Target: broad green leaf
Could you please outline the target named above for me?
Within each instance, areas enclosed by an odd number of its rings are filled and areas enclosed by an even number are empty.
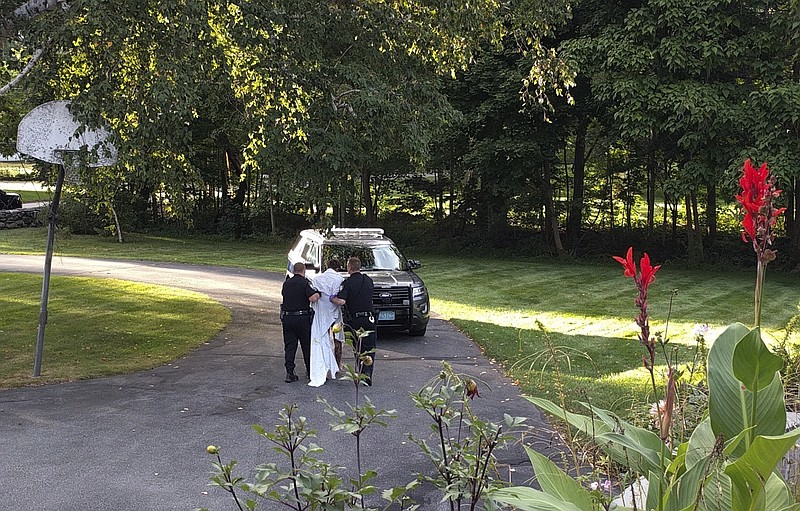
[[[555,418],[565,421],[585,434],[592,437],[597,434],[611,431],[613,429],[602,422],[584,415],[578,414],[564,410],[559,406],[548,400],[540,398],[525,396],[526,399],[541,409]]]
[[[785,481],[777,473],[773,472],[767,481],[765,489],[766,497],[765,510],[777,510],[786,511],[792,509],[800,509],[800,503],[795,504],[790,491]]]
[[[690,469],[671,480],[669,484],[667,505],[665,507],[665,511],[681,511],[691,506],[696,500],[702,482],[705,476],[710,459],[707,458],[697,463]]]
[[[703,484],[702,495],[698,500],[697,511],[731,511],[733,498],[732,494],[730,478],[721,470],[712,470],[706,478]]]
[[[664,445],[659,436],[652,431],[633,425],[618,418],[605,410],[590,406],[586,403],[581,402],[580,404],[593,411],[596,415],[602,419],[604,423],[614,430],[617,424],[624,433],[624,435],[643,447],[659,453],[663,452],[665,457],[665,462],[669,460],[671,456],[668,449],[663,449]]]
[[[627,448],[630,451],[637,453],[642,457],[646,464],[643,468],[651,472],[655,471],[662,475],[664,469],[659,452],[655,451],[644,446],[628,436],[618,433],[611,432],[598,435],[598,440],[614,443]]]
[[[612,431],[613,427],[602,420],[595,419],[584,415],[574,413],[564,410],[559,406],[547,400],[535,397],[525,396],[525,398],[544,411],[552,416],[568,423],[590,438],[597,441],[598,435]],[[606,452],[617,462],[626,466],[630,466],[639,471],[646,466],[646,462],[639,456],[634,453],[630,453],[621,447],[615,444],[609,444],[602,442],[601,444]],[[599,410],[594,409],[595,413]]]
[[[794,446],[800,436],[800,429],[785,434],[771,437],[758,436],[743,455],[725,468],[725,474],[730,477],[734,494],[734,504],[742,509],[750,509],[755,504],[760,504],[764,499],[765,483],[773,472],[779,462],[790,448]]]
[[[730,440],[750,426],[750,409],[752,405],[752,393],[746,389],[733,373],[733,359],[736,346],[750,331],[746,326],[740,323],[736,323],[729,326],[714,342],[709,352],[708,360],[709,409],[712,430],[715,437],[722,433],[725,440]],[[782,386],[777,373],[771,383],[758,393],[755,434],[766,435],[779,435],[785,430],[785,409]]]
[[[686,452],[686,467],[689,469],[699,462],[707,458],[711,453],[715,444],[715,437],[711,428],[710,419],[706,417],[694,430],[689,440]]]
[[[678,447],[678,451],[669,464],[666,469],[666,473],[668,477],[674,477],[686,471],[686,449],[688,445],[687,443],[683,443]]]
[[[575,505],[579,509],[586,511],[593,511],[591,495],[574,479],[568,475],[549,459],[526,446],[525,448],[530,460],[537,480],[543,492]]]
[[[646,509],[651,510],[660,509],[660,501],[665,490],[661,478],[662,474],[650,471],[648,475],[648,487],[645,501],[646,505]]]
[[[749,332],[735,347],[733,358],[733,371],[736,378],[742,382],[750,392],[761,391],[773,381],[775,375],[783,366],[782,358],[772,353],[763,341],[760,334],[760,328],[757,327]]]
[[[527,487],[519,486],[503,488],[492,492],[492,498],[497,501],[514,507],[520,511],[584,511],[570,503],[561,500],[544,492]]]

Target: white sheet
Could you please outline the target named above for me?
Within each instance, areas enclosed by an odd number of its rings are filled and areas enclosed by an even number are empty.
[[[329,269],[315,277],[312,282],[313,287],[322,293],[320,299],[311,305],[315,311],[311,334],[310,375],[310,381],[308,385],[316,387],[323,385],[328,377],[335,379],[337,373],[340,369],[336,362],[334,353],[333,338],[330,329],[334,323],[342,323],[341,308],[330,302],[329,298],[338,292],[343,281],[343,277],[333,270]],[[336,338],[343,339],[343,333],[339,333]]]

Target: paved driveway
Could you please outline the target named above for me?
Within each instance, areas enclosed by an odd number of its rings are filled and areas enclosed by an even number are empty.
[[[271,430],[283,405],[295,403],[319,434],[316,442],[324,447],[326,460],[348,467],[355,476],[355,444],[352,436],[328,431],[329,417],[316,399],[321,396],[342,410],[355,398],[352,382],[332,381],[319,388],[283,383],[282,343],[277,312],[283,275],[249,270],[139,262],[109,261],[54,257],[53,274],[116,278],[167,285],[204,292],[231,309],[232,321],[213,341],[172,363],[145,372],[93,380],[0,391],[0,434],[3,455],[0,464],[0,510],[32,509],[70,511],[232,509],[236,507],[222,490],[207,486],[212,458],[204,452],[208,444],[222,445],[224,459],[239,459],[239,475],[252,476],[254,466],[267,461],[284,461],[274,456],[270,445],[251,430],[250,425],[259,423]],[[476,346],[445,321],[433,319],[424,338],[389,335],[379,336],[374,386],[363,392],[380,408],[397,410],[398,417],[386,428],[372,427],[364,434],[362,447],[364,466],[378,471],[377,485],[382,488],[408,483],[416,472],[431,473],[432,465],[406,437],[408,432],[426,439],[431,435],[427,416],[415,408],[408,396],[438,374],[441,359],[450,362],[457,371],[475,375],[490,384],[473,403],[474,409],[486,419],[501,423],[503,414],[528,417],[533,427],[527,442],[541,451],[549,450],[550,434],[538,411],[520,396],[518,388],[481,354]],[[529,462],[519,446],[497,453],[506,473],[521,485],[530,475]],[[43,257],[0,255],[0,271],[42,273]],[[438,491],[427,486],[416,495],[424,510],[443,509]],[[47,368],[47,338],[42,367]]]

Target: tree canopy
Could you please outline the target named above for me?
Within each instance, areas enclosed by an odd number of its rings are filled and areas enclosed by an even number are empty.
[[[518,228],[541,234],[544,244],[561,254],[591,252],[586,232],[624,230],[668,234],[670,243],[699,260],[717,237],[718,224],[745,157],[770,163],[786,192],[786,236],[800,261],[799,165],[798,12],[792,0],[572,0],[459,1],[453,0],[203,1],[0,0],[0,36],[4,57],[0,73],[0,153],[13,153],[14,131],[21,116],[36,104],[53,99],[71,99],[76,115],[89,126],[105,123],[113,129],[121,158],[119,165],[85,176],[82,194],[97,207],[146,209],[142,222],[181,218],[199,228],[213,226],[232,232],[291,230],[299,223],[372,224],[399,213],[432,220],[453,234],[471,226],[490,243],[502,243]]]

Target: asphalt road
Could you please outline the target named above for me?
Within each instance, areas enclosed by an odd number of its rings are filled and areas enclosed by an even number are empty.
[[[356,476],[355,440],[351,435],[329,431],[330,418],[316,398],[321,397],[344,411],[356,398],[352,382],[330,381],[320,388],[284,383],[283,355],[278,310],[283,275],[249,270],[140,262],[110,261],[54,257],[52,274],[104,277],[161,284],[204,292],[232,311],[232,322],[212,342],[169,364],[148,371],[99,379],[0,391],[0,439],[3,455],[0,464],[0,510],[36,509],[65,511],[235,509],[234,503],[222,489],[208,486],[212,459],[205,451],[207,444],[221,445],[223,460],[238,459],[238,474],[252,478],[256,465],[270,461],[285,463],[250,426],[258,423],[271,430],[283,405],[295,403],[318,434],[316,442],[326,450],[322,458],[346,468],[347,476]],[[378,407],[398,413],[386,428],[372,426],[362,437],[362,465],[379,473],[374,483],[382,489],[411,482],[415,473],[433,474],[433,465],[407,437],[407,433],[433,441],[428,415],[415,408],[409,396],[438,374],[442,360],[488,384],[471,405],[483,419],[502,423],[503,414],[528,417],[531,428],[524,442],[542,452],[551,450],[551,430],[536,408],[520,396],[519,390],[478,348],[450,324],[434,318],[425,337],[409,337],[399,334],[379,334],[373,387],[361,391]],[[498,452],[504,476],[521,485],[530,477],[530,466],[520,444]],[[0,272],[42,273],[43,257],[0,254]],[[444,509],[439,490],[426,485],[414,494],[424,510]],[[47,368],[47,338],[42,367]],[[378,506],[380,498],[367,503]],[[259,509],[279,509],[265,505]]]

